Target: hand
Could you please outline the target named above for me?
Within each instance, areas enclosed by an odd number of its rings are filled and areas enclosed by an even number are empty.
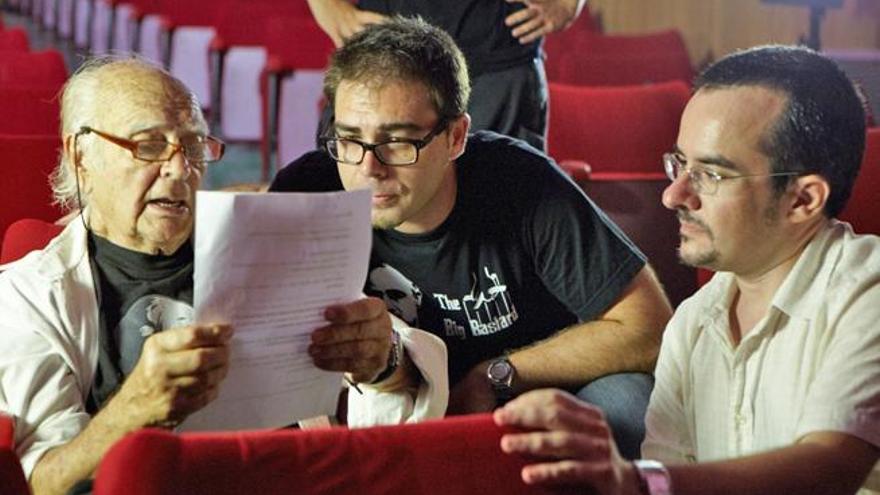
[[[547,34],[567,28],[577,18],[584,4],[584,0],[505,0],[510,3],[518,2],[525,4],[525,8],[511,14],[505,19],[505,25],[513,28],[511,33],[522,44],[528,44]]]
[[[492,411],[497,405],[495,394],[487,376],[489,361],[484,361],[473,367],[463,379],[450,389],[449,404],[447,410],[447,415],[457,415]]]
[[[331,324],[314,331],[311,336],[312,342],[309,348],[309,353],[318,367],[330,371],[341,371],[349,373],[353,382],[370,383],[386,368],[391,348],[391,321],[384,303],[381,299],[370,297],[347,304],[329,307],[325,312],[325,317]]]
[[[151,335],[144,343],[141,355],[135,367],[111,402],[115,408],[122,408],[120,417],[132,422],[134,428],[146,426],[171,426],[175,425],[216,398],[219,385],[227,374],[229,358],[229,341],[233,329],[227,325],[191,326],[171,329]]]
[[[333,41],[336,47],[341,47],[345,40],[363,29],[368,25],[385,21],[387,17],[378,13],[359,9],[347,0],[308,0],[311,11],[317,23]]]
[[[560,390],[544,389],[523,394],[495,412],[494,418],[497,425],[543,430],[529,433],[504,434],[501,440],[501,448],[505,453],[520,454],[530,458],[540,458],[546,461],[529,465],[523,468],[521,475],[525,483],[547,485],[577,485],[590,487],[598,494],[618,495],[639,493],[639,483],[633,466],[620,457],[608,426],[601,411]]]

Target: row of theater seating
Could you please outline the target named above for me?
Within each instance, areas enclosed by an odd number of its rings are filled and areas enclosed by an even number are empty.
[[[214,0],[209,3],[166,0],[18,0],[15,4],[20,11],[28,13],[43,26],[72,39],[76,45],[99,55],[110,50],[125,52],[131,51],[166,67],[192,89],[209,115],[216,132],[227,141],[260,141],[262,150],[263,180],[268,180],[272,169],[293,159],[314,146],[322,98],[322,73],[334,46],[312,18],[305,0]]]
[[[275,495],[295,493],[299,495],[384,494],[460,495],[482,493],[504,493],[508,495],[547,494],[561,492],[530,487],[521,481],[520,471],[526,462],[526,458],[502,454],[499,440],[505,431],[495,425],[490,415],[481,414],[408,425],[387,426],[352,430],[342,427],[319,430],[292,430],[186,434],[176,435],[166,431],[147,429],[129,435],[115,445],[104,458],[96,474],[94,495],[162,495],[169,494],[206,495],[238,495],[244,493]],[[12,419],[0,415],[0,493],[7,495],[28,495],[27,486],[12,447]]]
[[[26,217],[54,221],[61,216],[61,211],[53,206],[48,177],[57,162],[59,146],[59,104],[57,96],[68,75],[63,56],[56,50],[31,52],[28,36],[22,28],[4,28],[0,21],[0,99],[3,103],[0,124],[0,162],[3,168],[3,179],[0,183],[0,194],[3,204],[0,210],[0,235],[13,221]]]

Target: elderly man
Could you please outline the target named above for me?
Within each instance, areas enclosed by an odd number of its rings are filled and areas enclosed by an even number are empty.
[[[663,158],[672,184],[664,191],[663,204],[677,212],[681,223],[680,258],[686,263],[719,271],[711,281],[677,310],[664,336],[647,418],[647,437],[641,452],[651,461],[622,462],[600,412],[560,391],[538,391],[496,412],[497,423],[550,430],[503,437],[502,450],[546,458],[521,473],[527,483],[580,484],[602,494],[817,494],[878,493],[880,481],[875,467],[880,451],[880,238],[854,234],[849,226],[834,219],[844,208],[861,164],[866,118],[853,85],[834,63],[805,48],[770,46],[733,54],[707,69],[696,82],[696,91],[683,114],[675,150]]]
[[[558,386],[579,390],[583,397],[604,407],[633,456],[638,452],[653,367],[662,329],[672,311],[643,257],[622,234],[546,156],[516,140],[484,131],[468,136],[470,121],[466,109],[470,87],[464,58],[448,34],[420,20],[397,18],[369,27],[353,37],[334,55],[325,82],[326,97],[335,103],[337,117],[333,133],[325,138],[325,150],[309,153],[279,173],[271,190],[312,190],[372,188],[373,267],[366,291],[392,299],[397,308],[417,307],[416,318],[406,322],[443,338],[449,349],[450,413],[488,411],[512,397],[535,387]]]
[[[109,58],[87,62],[66,84],[62,98],[63,155],[53,180],[57,198],[64,206],[84,209],[49,246],[7,267],[0,280],[0,410],[14,416],[17,451],[35,494],[63,493],[78,480],[90,477],[108,448],[124,434],[145,426],[171,427],[214,399],[227,370],[233,329],[221,322],[192,322],[193,256],[191,241],[195,195],[207,163],[221,158],[224,144],[209,135],[197,103],[187,88],[163,71],[138,60]],[[315,331],[309,351],[319,368],[349,372],[353,381],[369,383],[381,379],[398,387],[406,386],[405,366],[394,367],[400,356],[393,353],[391,323],[382,300],[369,298],[327,309],[327,325]]]

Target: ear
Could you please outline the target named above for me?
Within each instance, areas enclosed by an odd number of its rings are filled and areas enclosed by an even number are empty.
[[[465,113],[459,117],[452,121],[449,126],[449,133],[450,154],[451,160],[457,159],[464,153],[471,121],[469,114]]]
[[[812,174],[798,177],[791,187],[793,195],[790,208],[788,215],[791,220],[796,223],[802,223],[813,219],[824,214],[823,211],[830,194],[830,186],[825,178],[817,174]]]

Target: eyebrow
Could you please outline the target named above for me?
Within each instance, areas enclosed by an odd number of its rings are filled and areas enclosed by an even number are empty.
[[[378,127],[379,131],[386,134],[398,131],[420,131],[424,129],[422,127],[411,122],[392,122],[394,123],[383,124]],[[359,127],[337,122],[334,127],[338,133],[339,131],[358,135],[361,133],[361,128]]]
[[[711,155],[706,155],[693,158],[693,161],[698,162],[702,164],[714,166],[735,171],[740,171],[740,167],[733,161],[719,154],[715,154]],[[686,156],[677,145],[673,145],[673,153],[679,155]]]

